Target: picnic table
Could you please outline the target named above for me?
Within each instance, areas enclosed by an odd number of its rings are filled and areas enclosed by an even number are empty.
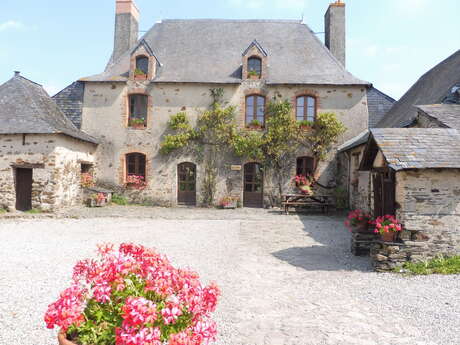
[[[282,194],[282,202],[281,204],[284,209],[285,214],[288,215],[290,207],[297,208],[321,208],[324,213],[328,215],[329,207],[334,206],[334,204],[331,196],[321,195],[294,194],[293,194]]]

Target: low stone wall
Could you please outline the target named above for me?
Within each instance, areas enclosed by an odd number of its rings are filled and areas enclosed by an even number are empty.
[[[435,255],[427,255],[428,249],[428,245],[423,242],[410,241],[396,242],[391,242],[375,241],[371,249],[371,257],[374,269],[378,272],[384,272],[391,271],[409,261],[412,261],[416,262],[425,260],[437,256]]]

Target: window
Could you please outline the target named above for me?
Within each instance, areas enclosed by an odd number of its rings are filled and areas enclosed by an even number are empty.
[[[314,122],[316,117],[316,100],[314,97],[310,96],[299,96],[296,100],[296,117],[297,121],[305,121],[303,120]]]
[[[144,154],[138,153],[131,153],[126,155],[126,179],[129,183],[130,178],[128,177],[134,176],[142,178],[142,180],[145,180],[146,172],[146,157]]]
[[[248,69],[247,67],[248,72],[248,76],[255,75],[259,76],[260,77],[262,73],[262,61],[260,58],[256,57],[252,57],[248,59]]]
[[[264,126],[265,122],[265,97],[257,95],[251,95],[246,97],[246,125],[257,123],[258,122],[260,126]]]
[[[136,69],[139,73],[141,72],[144,74],[148,74],[149,70],[149,61],[148,57],[144,56],[138,56],[136,59]]]
[[[148,97],[149,96],[138,94],[134,94],[129,96],[129,127],[145,127],[147,122]]]
[[[297,166],[296,175],[300,175],[305,176],[312,175],[314,171],[314,168],[315,162],[313,157],[300,157],[298,158],[297,159]]]

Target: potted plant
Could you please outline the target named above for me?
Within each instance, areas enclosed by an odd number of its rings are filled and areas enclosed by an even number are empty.
[[[251,129],[253,129],[258,130],[262,128],[262,124],[259,120],[255,119],[254,119],[249,123],[248,127]]]
[[[257,71],[253,70],[249,70],[247,74],[249,79],[254,79],[252,80],[259,79],[260,79],[260,75]]]
[[[300,191],[302,194],[309,195],[313,195],[312,184],[313,186],[314,180],[310,175],[306,176],[302,175],[296,175],[293,180],[296,186]]]
[[[223,198],[220,200],[219,205],[222,209],[236,209],[238,204],[238,197],[227,196]]]
[[[147,80],[148,75],[145,72],[138,68],[137,67],[134,71],[134,79],[137,80]]]
[[[349,228],[351,232],[364,233],[370,233],[369,226],[369,224],[372,224],[372,217],[367,213],[363,211],[358,209],[359,210],[354,210],[349,213],[345,222],[345,225]]]
[[[115,250],[113,243],[99,246],[97,258],[79,261],[74,267],[71,285],[61,293],[57,301],[49,305],[44,317],[47,329],[60,328],[58,339],[60,345],[93,344],[119,345],[208,344],[216,339],[216,324],[211,318],[211,313],[215,311],[220,292],[215,282],[207,286],[202,285],[197,274],[189,270],[175,268],[164,255],[140,245],[123,243]]]
[[[80,183],[83,188],[90,188],[94,186],[95,184],[93,176],[89,173],[82,173],[81,176],[81,183]]]
[[[377,217],[373,223],[375,226],[374,232],[380,235],[382,240],[386,242],[393,242],[396,240],[397,234],[402,231],[402,226],[398,220],[392,215],[386,215],[384,216]]]
[[[87,201],[87,206],[90,207],[104,207],[107,202],[107,197],[105,193],[99,192],[101,193],[95,193],[90,196]]]
[[[313,121],[303,120],[298,122],[298,125],[301,130],[309,130],[313,128],[314,124],[314,122]]]
[[[144,176],[142,176],[131,174],[132,175],[128,175],[126,181],[126,186],[132,188],[141,190],[145,188],[147,185],[146,181]]]
[[[145,128],[145,119],[141,117],[134,117],[136,118],[131,118],[129,121],[129,126],[136,129]]]

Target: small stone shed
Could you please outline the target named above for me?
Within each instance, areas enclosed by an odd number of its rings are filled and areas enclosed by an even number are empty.
[[[460,134],[456,129],[426,128],[382,128],[370,130],[370,135],[361,161],[360,170],[371,171],[373,207],[373,215],[395,214],[404,226],[404,230],[400,235],[400,239],[394,243],[377,243],[371,252],[375,268],[379,271],[390,270],[406,261],[416,261],[442,255],[460,255]]]
[[[34,208],[50,211],[63,206],[71,206],[80,202],[81,189],[80,184],[82,171],[91,170],[97,145],[96,140],[78,129],[68,120],[41,86],[21,76],[17,71],[14,77],[0,86],[0,207],[10,210],[20,210],[25,211]]]

